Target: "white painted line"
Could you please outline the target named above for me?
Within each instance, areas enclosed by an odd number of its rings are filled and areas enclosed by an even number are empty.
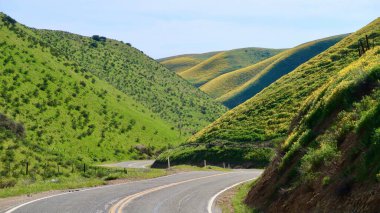
[[[122,199],[117,203],[113,206],[111,208],[109,211],[109,213],[122,213],[124,208],[133,200],[137,198],[153,192],[157,191],[171,187],[182,184],[198,180],[209,178],[217,176],[226,175],[231,173],[220,173],[218,174],[217,174],[201,177],[191,179],[177,182],[165,185],[160,186],[136,193],[128,196]]]
[[[78,189],[72,189],[72,191],[49,196],[44,197],[33,200],[19,205],[12,208],[5,212],[6,213],[11,213],[20,208],[29,204],[54,197],[63,195],[75,192],[80,192],[87,191],[104,188],[110,187],[127,184],[142,182],[151,180],[155,179],[159,179],[172,176],[187,173],[185,172],[181,172],[183,173],[179,173],[168,175],[155,178],[148,179],[137,181],[133,181],[124,183],[109,185],[92,187],[90,188],[79,189],[79,191],[75,191]]]
[[[212,207],[215,200],[219,195],[228,190],[243,183],[251,181],[255,179],[257,179],[257,177],[247,180],[239,182],[222,190],[217,193],[209,200],[207,209],[208,213],[212,213]]]
[[[12,209],[9,210],[4,213],[11,213],[20,208],[31,203],[32,203],[42,200],[58,196],[71,193],[72,192],[66,192],[64,193],[58,194],[45,197],[40,198],[38,199],[27,202],[12,208]]]

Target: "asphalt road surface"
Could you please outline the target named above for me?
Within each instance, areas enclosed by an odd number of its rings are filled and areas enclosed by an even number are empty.
[[[123,162],[112,164],[106,164],[102,166],[113,167],[130,168],[146,168],[150,166],[154,163],[154,160],[137,160],[135,161],[129,161]]]
[[[46,212],[52,213],[57,212],[89,212],[93,213],[110,212],[149,213],[164,213],[178,212],[185,213],[196,213],[209,212],[212,208],[212,212],[216,212],[212,201],[219,192],[234,184],[256,178],[261,174],[262,170],[237,170],[230,172],[208,171],[199,171],[187,172],[146,180],[92,188],[60,194],[49,197],[39,199],[17,206],[5,212],[9,213],[13,212],[22,213],[28,212],[32,213],[37,212],[41,213]]]

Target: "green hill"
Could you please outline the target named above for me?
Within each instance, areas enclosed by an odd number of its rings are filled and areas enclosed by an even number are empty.
[[[380,19],[377,20],[360,30],[346,37],[336,44],[320,54],[314,57],[291,72],[285,75],[250,99],[244,103],[229,111],[217,120],[190,138],[187,145],[161,155],[156,164],[159,165],[166,156],[170,155],[173,163],[178,162],[188,162],[200,163],[204,158],[214,163],[220,163],[223,161],[228,161],[241,165],[245,163],[249,166],[261,166],[270,161],[271,151],[275,144],[282,142],[288,135],[292,120],[296,116],[306,99],[323,85],[336,76],[343,69],[359,58],[358,53],[358,40],[363,38],[368,34],[370,38],[377,37],[380,33]],[[239,154],[231,155],[227,150],[232,149]],[[249,151],[249,148],[254,151]]]
[[[220,52],[208,52],[210,53],[196,54],[190,54],[175,56],[157,60],[167,68],[177,73],[179,73],[192,67],[207,59]]]
[[[380,46],[373,49],[371,43],[370,48],[364,55],[333,75],[303,103],[292,124],[289,135],[283,143],[275,159],[249,193],[246,202],[257,210],[265,212],[375,212],[379,211],[380,191]],[[371,42],[374,35],[379,36],[380,18],[355,36],[351,37],[354,50],[358,37],[362,39],[365,44],[364,33],[368,34]],[[375,30],[371,32],[368,28]]]
[[[91,163],[150,157],[170,146],[178,145],[187,135],[201,128],[225,111],[225,107],[215,102],[202,92],[139,51],[121,42],[96,36],[91,38],[58,31],[39,30],[26,27],[4,14],[0,14],[0,97],[0,112],[9,123],[14,121],[22,127],[25,134],[17,137],[1,125],[0,158],[12,160],[13,175],[17,176],[21,164],[28,160],[35,173],[42,174],[44,163],[58,163],[67,170],[72,162]],[[0,171],[8,171],[8,166],[1,160]]]
[[[91,38],[59,31],[43,30],[32,30],[41,40],[41,41],[54,48],[52,54],[57,55],[69,61],[68,63],[73,66],[79,72],[88,72],[106,81],[138,102],[142,104],[160,117],[174,126],[187,136],[191,134],[213,121],[227,109],[211,99],[205,94],[194,87],[163,66],[142,53],[128,44],[98,36],[94,36]]]
[[[251,65],[270,57],[284,50],[257,48],[244,48],[242,49],[238,49],[226,51],[215,52],[196,55],[188,55],[176,57],[172,57],[171,59],[161,61],[162,64],[175,71],[183,78],[187,80],[194,85],[198,87],[219,76],[225,73]]]
[[[293,70],[297,67],[311,58],[322,52],[348,35],[340,35],[338,36],[330,37],[306,43],[280,53],[267,59],[255,64],[223,74],[213,79],[200,87],[200,89],[225,105],[230,108],[232,108],[242,103],[252,97],[277,79]]]

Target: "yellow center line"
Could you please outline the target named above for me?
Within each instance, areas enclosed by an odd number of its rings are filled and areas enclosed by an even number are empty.
[[[164,189],[170,187],[185,183],[197,180],[213,177],[222,175],[231,174],[229,173],[221,173],[223,174],[208,175],[210,176],[201,177],[187,180],[160,186],[154,188],[148,189],[144,191],[130,195],[121,200],[114,205],[113,205],[109,211],[109,213],[122,213],[122,211],[124,208],[126,206],[133,200],[137,198],[156,191]]]

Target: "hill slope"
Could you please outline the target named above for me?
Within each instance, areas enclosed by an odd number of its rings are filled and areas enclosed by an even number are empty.
[[[189,67],[188,69],[184,70],[177,71],[178,75],[187,80],[194,85],[198,87],[215,78],[223,74],[258,62],[262,60],[270,57],[284,50],[282,50],[259,48],[242,48],[244,49],[239,49],[195,55],[185,55],[185,57],[175,57],[169,60],[162,61],[161,63],[165,65],[169,68],[171,67],[175,67],[174,71],[179,67]],[[204,56],[210,56],[206,60]],[[190,65],[195,65],[191,67]]]
[[[12,160],[13,175],[17,175],[21,164],[28,160],[35,173],[43,173],[43,163],[58,163],[67,170],[71,163],[89,163],[141,158],[146,158],[171,146],[176,145],[183,141],[186,135],[206,124],[225,110],[224,106],[215,103],[203,93],[137,50],[119,42],[103,38],[90,38],[62,32],[31,29],[20,24],[8,16],[0,13],[0,97],[0,111],[5,117],[0,119],[1,136],[0,145],[0,158]],[[10,130],[1,127],[2,119],[9,123],[19,123],[23,130],[22,137],[15,136]],[[8,171],[8,165],[1,161],[0,172]],[[154,103],[154,97],[156,102],[165,99],[162,103]],[[114,88],[119,86],[124,92]],[[62,40],[54,42],[58,37]]]
[[[26,130],[26,138],[30,141],[60,152],[89,160],[120,159],[127,157],[126,152],[129,148],[139,143],[147,144],[151,143],[156,146],[165,146],[167,142],[178,143],[181,139],[178,132],[171,129],[171,125],[156,116],[149,110],[126,95],[90,73],[86,72],[80,72],[76,73],[74,68],[61,59],[52,56],[47,48],[33,42],[34,32],[18,24],[6,26],[7,22],[1,21],[0,36],[1,40],[0,47],[2,53],[0,57],[0,79],[1,83],[0,88],[1,93],[0,111],[12,119],[23,123]]]
[[[306,43],[285,51],[253,65],[236,70],[230,72],[219,76],[213,79],[200,87],[200,89],[225,105],[230,108],[232,108],[242,103],[252,97],[277,79],[293,70],[297,67],[311,58],[322,52],[348,35],[340,35],[338,36],[330,37]]]
[[[212,160],[215,159],[214,163],[220,163],[221,158],[225,160],[223,150],[229,147],[240,150],[241,156],[232,160],[238,164],[255,162],[260,166],[267,155],[262,154],[254,156],[246,152],[248,146],[253,149],[267,147],[273,147],[275,144],[284,140],[287,135],[293,118],[297,113],[305,100],[315,91],[323,85],[330,79],[351,63],[358,59],[358,41],[367,35],[371,38],[376,37],[380,34],[380,19],[378,19],[360,30],[348,36],[327,50],[298,67],[293,71],[274,82],[255,96],[244,103],[229,111],[220,118],[199,132],[190,139],[188,144],[191,148],[180,148],[161,156],[170,155],[173,162],[178,153],[179,162],[188,162],[189,160],[201,162],[204,158]],[[215,154],[220,157],[208,158],[209,153]]]
[[[216,54],[220,52],[208,52],[210,53],[196,54],[191,54],[181,55],[170,57],[160,59],[157,61],[162,64],[167,68],[177,73],[181,72],[188,69],[215,55]]]
[[[299,113],[295,118],[289,136],[282,145],[278,155],[249,193],[247,203],[259,210],[266,212],[331,212],[375,212],[379,210],[380,198],[380,47],[369,50],[358,60],[353,62],[328,80],[326,84],[312,94],[302,107]],[[376,29],[380,28],[378,19]]]
[[[186,81],[180,78],[174,73],[142,53],[141,51],[121,42],[97,36],[91,38],[59,31],[43,30],[32,30],[40,40],[45,43],[53,49],[52,53],[66,60],[79,72],[88,72],[93,74],[99,78],[104,80],[142,104],[163,119],[171,124],[178,129],[184,134],[189,135],[213,121],[226,111],[226,108],[202,92],[195,88]]]

